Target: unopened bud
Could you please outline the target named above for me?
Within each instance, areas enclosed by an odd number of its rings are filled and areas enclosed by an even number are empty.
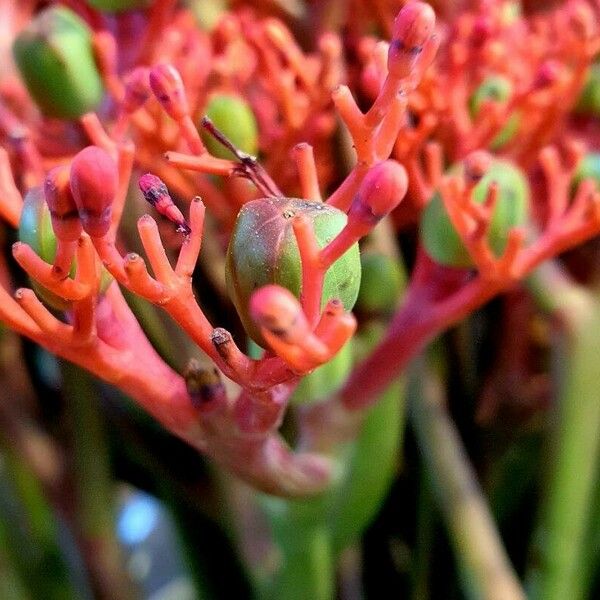
[[[46,202],[49,208],[51,217],[53,231],[57,238],[63,241],[74,241],[78,239],[81,234],[82,227],[77,207],[70,186],[70,169],[66,166],[60,166],[52,169],[47,175],[44,184],[44,191]]]
[[[47,116],[64,119],[74,119],[95,108],[102,101],[103,85],[94,58],[92,47],[92,34],[85,22],[72,11],[64,7],[54,6],[40,12],[16,38],[13,45],[13,52],[16,63],[29,92],[42,112]]]
[[[133,113],[144,105],[150,96],[151,92],[149,80],[149,69],[146,67],[137,67],[125,77],[125,94],[122,103],[123,109],[128,113]]]
[[[348,215],[350,220],[359,220],[374,224],[394,209],[405,196],[408,186],[408,179],[406,171],[402,165],[393,160],[386,160],[373,167],[365,177],[353,202]]]
[[[391,75],[398,77],[407,77],[410,73],[416,59],[422,51],[425,44],[433,34],[435,26],[435,13],[429,5],[422,2],[408,2],[399,13],[394,21],[392,39],[389,50],[388,59],[388,69]]]
[[[255,322],[283,340],[291,343],[296,340],[298,336],[306,335],[308,331],[308,325],[300,304],[298,300],[288,289],[275,285],[267,285],[254,292],[250,301],[250,313]]]
[[[151,89],[163,108],[174,120],[179,121],[189,114],[189,108],[182,80],[178,71],[172,64],[161,64],[151,68],[149,78]]]
[[[160,178],[150,173],[147,173],[139,179],[139,186],[144,196],[145,200],[149,203],[162,215],[177,225],[178,230],[187,235],[191,233],[191,229],[187,224],[183,215],[174,203],[170,195],[166,186]]]
[[[492,156],[488,153],[481,150],[473,152],[466,157],[464,161],[464,171],[465,177],[469,183],[474,183],[479,181],[486,173],[492,163]]]
[[[111,224],[111,216],[112,204],[118,189],[118,171],[115,162],[107,152],[96,146],[89,146],[77,154],[73,160],[71,165],[70,184],[72,193],[77,206],[84,230],[92,237],[103,237],[108,231]]]

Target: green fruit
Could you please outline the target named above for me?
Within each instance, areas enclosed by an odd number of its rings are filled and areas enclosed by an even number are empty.
[[[103,87],[101,78],[94,60],[92,46],[91,29],[74,13],[65,7],[51,7],[39,13],[23,31],[18,35],[13,44],[13,52],[16,63],[29,92],[45,116],[66,119],[74,119],[96,108],[103,98]]]
[[[277,284],[290,290],[296,297],[300,296],[302,271],[299,253],[292,227],[292,220],[295,215],[302,214],[312,221],[316,237],[321,247],[330,242],[345,226],[347,217],[345,213],[325,204],[290,198],[267,198],[249,202],[242,207],[237,219],[227,252],[226,277],[228,292],[247,332],[260,346],[266,346],[258,327],[249,315],[249,300],[254,290],[269,284]],[[358,244],[354,245],[332,265],[325,276],[322,299],[322,306],[331,299],[340,299],[346,310],[351,310],[356,300],[360,284],[360,262]]]
[[[217,129],[221,132],[240,150],[254,156],[258,150],[258,130],[256,120],[251,108],[242,98],[229,94],[219,94],[212,97],[205,109],[204,113],[213,123]],[[234,159],[233,154],[218,141],[206,130],[201,129],[202,140],[211,154],[217,157],[227,159]]]
[[[588,74],[584,88],[582,91],[575,108],[575,112],[584,114],[599,115],[600,113],[600,63],[592,65]]]
[[[143,8],[149,5],[150,0],[86,0],[89,5],[101,11],[118,13],[119,12],[123,12],[134,9]]]
[[[356,309],[362,312],[370,314],[384,314],[392,312],[395,308],[399,299],[401,292],[405,285],[406,279],[402,269],[397,260],[389,256],[374,252],[368,252],[361,255],[361,265],[362,269],[360,290],[356,305]]]
[[[57,242],[52,226],[51,214],[45,199],[44,193],[41,187],[30,189],[24,199],[18,233],[19,240],[27,244],[46,262],[52,263],[56,254]],[[30,280],[32,287],[40,298],[50,307],[62,311],[69,310],[72,303],[55,294],[34,280]],[[100,284],[100,293],[104,292],[112,281],[112,277],[103,267]],[[70,270],[71,278],[75,275],[76,264],[74,260]]]
[[[600,188],[600,153],[591,152],[585,155],[580,162],[574,175],[573,180],[574,186],[578,186],[584,179],[593,179]]]
[[[495,75],[485,79],[472,95],[469,104],[470,113],[473,118],[477,117],[485,101],[492,100],[501,103],[508,101],[512,93],[512,84],[507,78]],[[508,119],[501,130],[492,140],[490,144],[490,148],[496,150],[504,145],[514,137],[518,130],[520,123],[520,115],[515,112]]]
[[[480,182],[474,187],[472,199],[479,204],[484,203],[490,183],[495,182],[499,185],[499,193],[488,236],[488,241],[493,252],[499,257],[505,249],[509,229],[523,224],[527,221],[529,206],[529,188],[527,180],[519,168],[507,161],[498,159],[494,161]],[[421,239],[427,253],[437,262],[449,266],[466,268],[473,266],[471,259],[459,236],[455,230],[446,211],[440,194],[436,193],[422,214],[420,228]]]

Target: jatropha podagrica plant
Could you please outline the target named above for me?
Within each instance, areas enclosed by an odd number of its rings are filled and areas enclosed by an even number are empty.
[[[282,22],[247,12],[227,13],[211,33],[197,29],[189,13],[172,2],[154,2],[148,10],[146,29],[135,45],[116,38],[102,12],[144,7],[146,2],[97,2],[79,8],[78,17],[65,7],[50,7],[35,15],[13,45],[16,64],[41,117],[15,76],[0,91],[0,128],[5,149],[0,155],[1,215],[20,232],[12,254],[31,279],[33,289],[0,290],[0,316],[5,325],[123,390],[170,430],[259,489],[283,496],[307,496],[325,490],[336,475],[336,448],[357,434],[362,416],[429,340],[532,272],[543,261],[600,233],[600,200],[595,172],[578,168],[586,147],[569,139],[550,146],[552,126],[576,103],[599,40],[595,21],[586,2],[570,2],[563,11],[540,15],[534,30],[520,14],[493,9],[464,12],[453,37],[428,4],[408,1],[392,23],[389,43],[364,37],[356,49],[362,65],[345,71],[340,37],[320,31],[313,54],[304,54]],[[405,294],[381,338],[332,393],[298,414],[298,449],[291,448],[278,432],[294,391],[304,378],[342,353],[357,328],[352,312],[361,280],[358,244],[389,214],[398,227],[420,221],[416,262]],[[122,296],[122,287],[167,311],[228,381],[194,361],[184,373],[175,372],[157,355]],[[241,349],[247,342],[208,320],[201,307],[203,291],[191,286],[203,238],[226,250],[225,288],[247,333],[263,350],[250,356]],[[118,229],[137,186],[156,213],[142,216],[136,225],[146,257],[126,250]],[[337,118],[351,137],[356,157],[339,186],[332,159]],[[180,246],[175,261],[162,243],[157,219],[174,223]],[[505,56],[522,50],[528,36],[536,41],[535,49],[516,65]],[[558,17],[565,17],[561,54],[550,49]],[[526,171],[536,162],[546,181],[531,192]],[[346,76],[360,82],[362,110],[344,81]],[[60,56],[66,47],[75,49],[66,62]],[[206,208],[212,235],[204,233]]]

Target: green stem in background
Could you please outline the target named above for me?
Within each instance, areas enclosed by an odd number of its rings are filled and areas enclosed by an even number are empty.
[[[62,524],[46,500],[39,482],[27,466],[4,440],[0,440],[2,445],[0,456],[0,534],[1,550],[6,552],[6,556],[12,565],[32,598],[42,598],[46,600],[65,600],[88,597],[82,589],[76,590],[68,567],[60,540]]]
[[[274,578],[265,590],[264,597],[273,600],[329,600],[335,597],[335,570],[331,542],[331,533],[325,516],[328,510],[326,497],[306,501],[298,500],[287,501],[275,498],[265,498],[264,503],[269,515],[274,538],[280,553],[277,557],[278,567]]]
[[[426,600],[430,597],[429,584],[431,573],[431,561],[437,515],[429,481],[427,481],[426,474],[422,468],[419,480],[419,488],[417,510],[416,537],[416,545],[412,562],[411,577],[411,600]]]
[[[544,265],[534,274],[529,284],[537,300],[566,326],[567,340],[557,346],[559,354],[555,361],[561,378],[556,409],[555,427],[551,439],[547,485],[537,528],[533,538],[532,563],[527,577],[528,589],[533,599],[556,600],[584,598],[587,594],[579,580],[586,534],[593,513],[594,485],[599,471],[600,439],[600,391],[598,375],[598,358],[600,354],[600,301],[586,290],[574,284],[552,262]]]
[[[408,396],[409,416],[438,505],[442,513],[459,566],[466,595],[470,598],[492,600],[510,600],[525,599],[524,594],[507,556],[489,509],[454,424],[447,411],[440,382],[420,358],[412,365]]]
[[[61,363],[67,417],[70,421],[74,480],[76,495],[76,519],[86,556],[96,588],[103,597],[125,599],[133,597],[132,584],[124,571],[120,547],[116,537],[114,508],[115,492],[111,471],[103,420],[98,404],[99,400],[91,375],[66,361]]]
[[[6,524],[0,518],[0,597],[4,600],[28,600],[32,597],[28,592],[16,567],[12,558],[6,550],[9,548],[10,541],[4,529]]]

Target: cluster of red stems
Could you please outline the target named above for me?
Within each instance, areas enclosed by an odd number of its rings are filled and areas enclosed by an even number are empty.
[[[0,319],[10,328],[123,390],[171,431],[260,489],[289,497],[315,493],[327,487],[334,470],[328,451],[330,445],[354,434],[364,412],[429,340],[526,276],[543,261],[600,233],[600,195],[593,181],[583,181],[571,200],[571,177],[585,146],[570,138],[556,141],[556,135],[581,91],[588,67],[600,43],[594,10],[584,0],[569,0],[561,8],[529,18],[507,19],[505,2],[482,2],[447,21],[437,21],[429,4],[408,1],[389,27],[390,43],[359,35],[353,42],[359,65],[345,66],[342,39],[330,31],[319,34],[314,54],[304,53],[282,21],[245,10],[227,13],[210,34],[197,29],[190,14],[171,1],[153,3],[137,47],[120,46],[100,14],[67,1],[92,25],[97,62],[113,107],[83,116],[77,124],[41,119],[16,77],[5,76],[0,88],[0,216],[13,227],[18,226],[25,191],[43,185],[58,245],[53,264],[45,262],[24,242],[13,244],[13,257],[32,279],[72,304],[62,320],[50,312],[31,289],[12,290],[7,265],[1,266]],[[322,201],[321,190],[330,188],[335,177],[333,136],[338,116],[349,131],[357,157],[347,177],[324,202],[349,214],[346,227],[327,246],[320,248],[309,221],[300,215],[292,222],[302,261],[302,292],[299,300],[282,287],[270,286],[255,291],[250,310],[271,350],[252,360],[239,349],[229,332],[208,322],[192,288],[192,275],[200,252],[206,206],[222,235],[230,231],[241,204],[261,194],[242,178],[258,169],[270,194]],[[292,451],[278,433],[290,395],[303,376],[332,358],[354,333],[356,321],[335,299],[320,309],[324,274],[337,258],[389,214],[398,228],[414,223],[436,188],[476,268],[458,269],[435,264],[419,246],[407,293],[377,347],[354,370],[334,398],[299,412],[299,444]],[[483,205],[471,200],[471,191],[484,174],[489,156],[484,149],[516,110],[522,115],[517,135],[500,152],[524,168],[540,167],[544,177],[533,198],[536,233],[512,228],[503,255],[497,258],[488,245],[487,234],[497,192],[493,185]],[[209,154],[193,121],[215,90],[232,90],[248,99],[258,119],[264,170],[248,157],[230,161]],[[124,300],[119,285],[164,309],[240,391],[227,394],[222,379],[197,372],[176,373],[158,356]],[[160,213],[180,227],[183,241],[174,267],[162,242],[156,219],[147,214],[137,221],[145,256],[121,251],[117,235],[133,173],[146,173],[139,185]],[[486,102],[475,119],[467,108],[473,85],[486,72],[501,73],[514,83],[515,91],[509,103]],[[443,174],[443,161],[465,160],[465,173]],[[117,280],[100,294],[101,265]],[[345,82],[352,79],[367,110],[363,113]],[[26,21],[31,3],[20,3],[12,18]],[[185,218],[168,193],[179,199],[191,199]],[[67,276],[74,255],[78,264],[73,278]],[[214,175],[227,177],[222,187],[215,183]],[[266,173],[274,174],[284,195]]]

